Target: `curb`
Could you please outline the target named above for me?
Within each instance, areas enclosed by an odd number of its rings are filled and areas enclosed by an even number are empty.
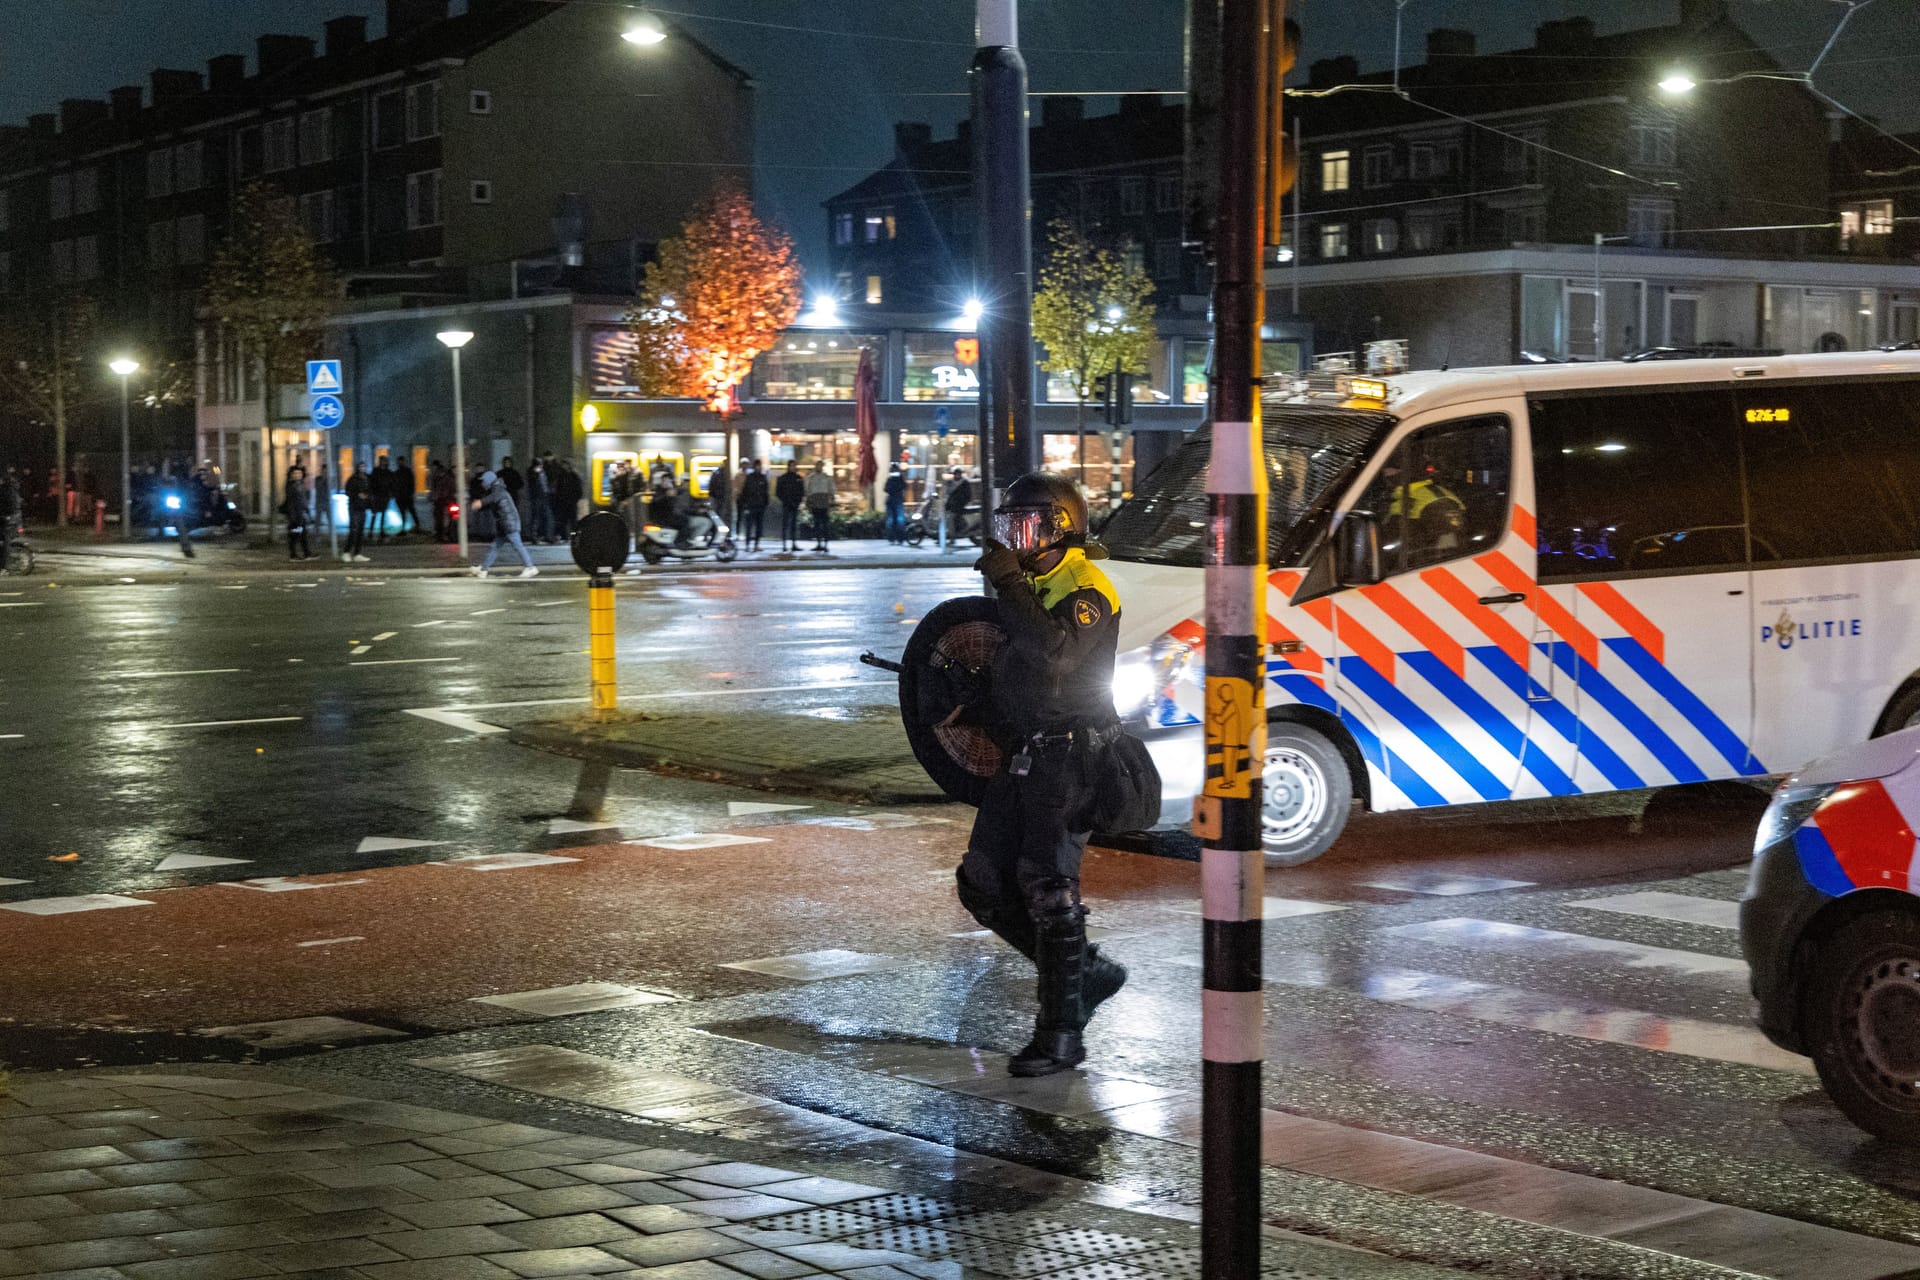
[[[702,753],[695,747],[669,750],[647,744],[609,741],[563,727],[530,725],[508,729],[509,742],[567,757],[771,791],[869,805],[918,805],[954,803],[928,779],[919,789],[886,783],[861,787],[857,781],[861,760],[822,761],[790,767],[752,765],[723,755]]]

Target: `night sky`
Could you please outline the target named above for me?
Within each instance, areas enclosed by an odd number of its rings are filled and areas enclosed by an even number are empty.
[[[927,120],[943,138],[966,112],[966,68],[970,58],[973,4],[966,0],[662,0],[654,9],[750,72],[758,83],[762,207],[794,232],[811,267],[824,268],[824,199],[890,159],[894,120]],[[114,85],[142,82],[155,66],[202,68],[207,57],[226,51],[252,52],[253,37],[270,30],[319,36],[322,21],[339,13],[369,13],[378,32],[384,5],[377,0],[0,0],[7,35],[0,49],[0,121],[21,122],[31,112],[56,110],[60,98],[101,96]],[[1022,35],[1036,92],[1178,91],[1182,84],[1183,0],[1022,0]],[[1901,129],[1920,127],[1920,106],[1906,90],[1920,66],[1920,29],[1911,0],[1876,0],[1859,11],[1822,68],[1819,84],[1851,107]],[[1446,25],[1475,31],[1484,50],[1525,46],[1537,22],[1586,12],[1604,31],[1675,21],[1678,0],[1410,0],[1403,13],[1408,61],[1419,61],[1425,30]],[[1368,71],[1392,65],[1395,0],[1293,0],[1290,9],[1306,33],[1302,62],[1351,51]],[[1733,0],[1733,15],[1789,69],[1805,68],[1844,10],[1831,0]]]

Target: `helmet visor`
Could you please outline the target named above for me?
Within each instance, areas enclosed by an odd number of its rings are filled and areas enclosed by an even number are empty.
[[[997,510],[993,516],[993,531],[995,539],[1016,552],[1027,553],[1045,549],[1058,540],[1054,517],[1054,509],[1049,507],[1015,507]]]

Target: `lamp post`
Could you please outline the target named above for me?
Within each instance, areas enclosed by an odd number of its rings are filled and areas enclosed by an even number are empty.
[[[622,33],[622,39],[630,43],[645,47],[660,44],[667,39],[667,32],[656,16],[641,7],[633,19],[633,24]]]
[[[467,513],[467,469],[461,377],[461,349],[471,341],[474,335],[470,331],[450,330],[437,333],[438,340],[449,349],[452,361],[452,377],[455,442],[454,464],[459,509],[457,515],[457,539],[460,557],[465,560],[469,553]]]
[[[122,355],[109,362],[109,369],[121,379],[121,433],[122,455],[121,527],[123,541],[131,539],[130,501],[131,479],[130,430],[129,421],[130,379],[141,367],[138,361]]]

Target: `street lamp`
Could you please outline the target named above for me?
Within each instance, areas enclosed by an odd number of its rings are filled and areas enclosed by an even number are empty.
[[[632,26],[621,35],[626,42],[642,46],[654,46],[667,40],[667,32],[657,18],[643,7],[639,11]]]
[[[1667,74],[1658,83],[1658,87],[1664,92],[1671,95],[1683,95],[1691,92],[1698,84],[1686,71],[1677,70]]]
[[[109,370],[121,379],[121,427],[122,461],[121,524],[123,540],[131,540],[130,498],[131,482],[130,432],[129,425],[129,384],[131,376],[141,368],[140,363],[128,356],[119,356],[109,362]]]
[[[437,339],[449,349],[452,361],[453,401],[455,436],[454,465],[459,509],[457,513],[457,539],[460,557],[465,560],[469,553],[467,510],[467,489],[468,485],[461,378],[461,349],[475,337],[471,331],[450,330],[437,333]]]

